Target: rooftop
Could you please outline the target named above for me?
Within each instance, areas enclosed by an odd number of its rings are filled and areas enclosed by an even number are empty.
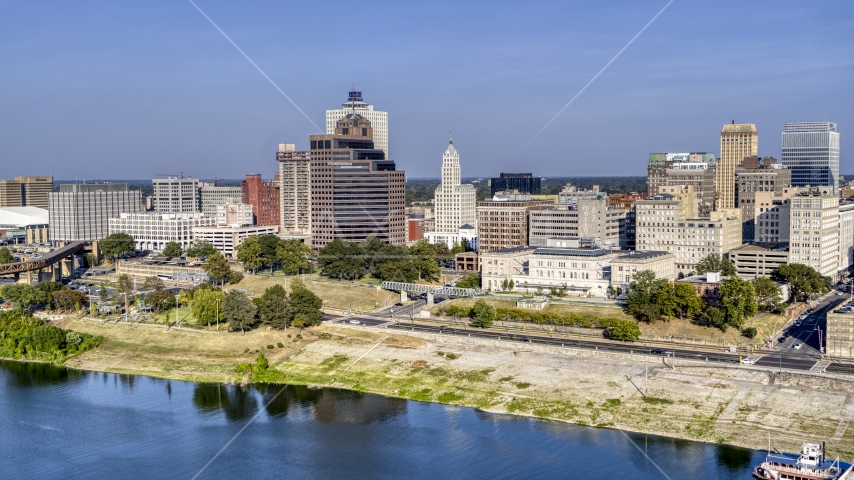
[[[630,251],[630,252],[620,256],[615,260],[644,260],[663,256],[670,255],[670,253],[665,251]],[[611,253],[620,253],[618,251]]]

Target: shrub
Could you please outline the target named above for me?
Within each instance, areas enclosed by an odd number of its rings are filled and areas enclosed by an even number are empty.
[[[493,324],[496,314],[495,308],[482,299],[478,299],[475,303],[471,310],[472,325],[483,327],[487,327]]]
[[[445,358],[452,360],[459,358],[459,355],[452,353],[447,353],[446,355],[445,353]]]
[[[282,342],[278,342],[277,344],[278,348],[284,348],[284,344]]]
[[[275,348],[273,344],[269,344],[265,347],[268,349],[273,349]]]
[[[622,341],[634,341],[639,339],[641,334],[640,328],[636,322],[629,320],[618,320],[617,324],[611,327],[607,331],[609,338]]]
[[[748,338],[752,339],[756,337],[757,333],[758,333],[756,328],[754,327],[747,327],[742,330],[742,335]]]

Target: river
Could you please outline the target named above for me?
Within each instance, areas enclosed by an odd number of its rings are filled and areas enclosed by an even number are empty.
[[[40,364],[0,361],[0,478],[152,478],[205,479],[223,478],[350,479],[544,478],[591,479],[717,479],[750,478],[751,467],[763,458],[763,452],[619,431],[480,412],[472,409],[395,399],[349,391],[272,385],[250,387],[170,381],[144,377],[77,371]]]

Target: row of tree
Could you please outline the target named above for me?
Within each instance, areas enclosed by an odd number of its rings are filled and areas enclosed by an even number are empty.
[[[290,326],[300,328],[320,324],[322,320],[322,300],[305,286],[299,279],[295,278],[290,283],[290,294],[279,284],[267,288],[261,297],[250,299],[242,290],[234,289],[224,292],[219,288],[208,285],[204,285],[193,289],[181,290],[178,301],[190,307],[193,316],[198,324],[210,326],[222,322],[228,324],[229,329],[243,331],[264,325],[276,328],[286,328]]]
[[[353,280],[361,278],[368,274],[383,281],[413,282],[417,280],[433,281],[438,279],[441,272],[440,263],[452,259],[453,255],[446,244],[430,244],[426,240],[422,240],[409,247],[385,243],[375,237],[370,237],[361,243],[344,241],[340,239],[334,240],[321,249],[317,257],[317,262],[324,275],[342,280]]]
[[[244,269],[254,273],[264,268],[270,268],[271,273],[277,265],[286,275],[293,275],[311,271],[313,252],[309,246],[297,239],[281,239],[275,235],[263,235],[246,238],[237,248],[236,257],[243,265]]]

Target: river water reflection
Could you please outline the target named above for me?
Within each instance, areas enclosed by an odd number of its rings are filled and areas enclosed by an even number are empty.
[[[522,418],[338,390],[269,385],[247,388],[68,370],[44,365],[0,361],[0,478],[193,478],[225,445],[229,445],[197,478],[298,478],[302,479],[359,478],[408,479],[480,478],[661,479],[715,479],[750,478],[751,467],[763,458],[762,452],[631,433]],[[232,442],[227,444],[254,416],[255,420]]]

